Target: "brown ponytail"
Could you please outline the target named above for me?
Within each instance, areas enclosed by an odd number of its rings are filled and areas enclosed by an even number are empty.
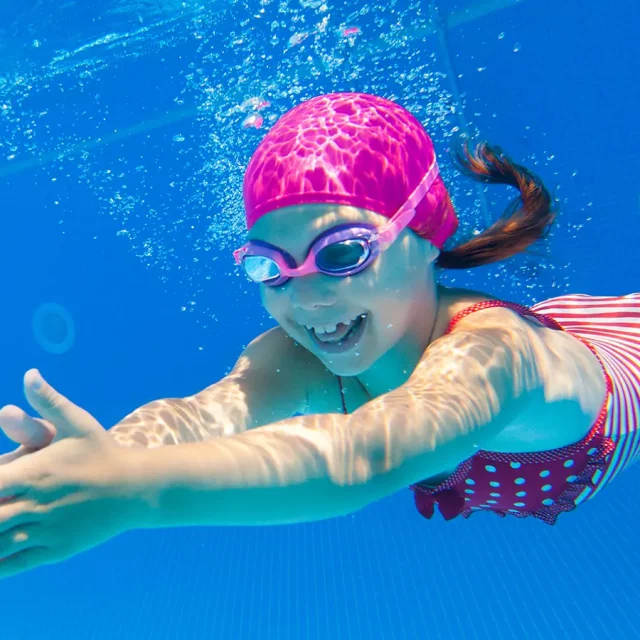
[[[523,251],[534,242],[546,236],[547,232],[555,217],[555,212],[551,196],[538,176],[507,158],[499,147],[493,147],[486,143],[479,143],[472,152],[466,142],[453,156],[454,161],[460,171],[471,179],[489,184],[507,184],[515,187],[520,191],[520,195],[507,209],[504,215],[483,232],[467,241],[449,250],[443,250],[436,261],[437,266],[448,269],[465,269],[488,264],[503,260]]]

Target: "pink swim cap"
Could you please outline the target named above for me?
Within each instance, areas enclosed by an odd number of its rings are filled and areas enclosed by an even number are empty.
[[[362,93],[336,93],[316,97],[300,104],[282,116],[262,140],[251,159],[245,173],[243,190],[247,225],[249,230],[257,220],[274,209],[296,205],[321,203],[347,205],[366,209],[390,218],[404,203],[423,178],[435,160],[435,147],[420,122],[404,108],[386,99]],[[458,221],[445,185],[439,174],[426,195],[416,208],[416,213],[408,227],[440,248],[457,229]]]

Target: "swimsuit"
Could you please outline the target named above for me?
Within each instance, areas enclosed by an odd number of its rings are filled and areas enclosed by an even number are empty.
[[[568,295],[542,302],[530,308],[503,301],[487,301],[472,306],[453,317],[446,333],[450,332],[458,321],[473,312],[492,307],[507,307],[524,316],[533,317],[549,328],[565,331],[585,343],[600,361],[606,379],[606,397],[598,417],[586,436],[574,445],[540,452],[509,454],[481,450],[459,465],[451,476],[435,487],[420,483],[412,486],[418,511],[427,518],[432,518],[436,503],[445,520],[460,515],[467,518],[474,512],[481,510],[494,512],[501,516],[534,517],[553,525],[560,513],[573,510],[578,504],[594,496],[624,468],[633,462],[640,454],[640,431],[638,427],[640,411],[640,293],[619,297],[596,297],[584,295]]]
[[[597,357],[603,369],[606,385],[605,400],[597,418],[585,437],[575,444],[550,450],[527,453],[500,453],[480,450],[459,465],[448,478],[435,487],[422,482],[411,486],[418,511],[426,518],[432,518],[436,506],[446,521],[460,515],[467,518],[476,511],[491,511],[501,516],[534,517],[553,525],[560,513],[570,511],[583,501],[594,496],[624,468],[632,463],[640,453],[640,293],[617,297],[596,297],[580,294],[563,296],[545,301],[528,308],[514,303],[496,300],[480,302],[462,311],[452,319],[445,334],[449,333],[462,318],[472,313],[494,307],[507,307],[526,317],[533,317],[548,328],[565,331],[583,342]]]

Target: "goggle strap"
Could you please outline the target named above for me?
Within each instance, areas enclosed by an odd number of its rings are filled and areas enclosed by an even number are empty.
[[[382,228],[379,233],[378,238],[382,251],[395,241],[400,232],[409,224],[415,215],[415,210],[418,205],[427,194],[439,174],[439,169],[435,156],[429,169],[423,178],[405,202],[392,217]]]

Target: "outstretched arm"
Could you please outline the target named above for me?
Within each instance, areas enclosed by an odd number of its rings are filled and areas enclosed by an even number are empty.
[[[304,376],[297,367],[305,367],[309,355],[280,329],[276,328],[262,334],[248,345],[229,374],[217,383],[190,397],[159,400],[143,405],[108,431],[120,445],[151,448],[169,445],[199,442],[223,436],[235,435],[292,415],[303,407],[305,402]]]
[[[498,325],[472,326],[471,319],[462,320],[454,333],[433,343],[405,385],[371,402],[350,415],[317,415],[283,420],[229,437],[156,448],[120,447],[90,414],[76,406],[41,379],[36,370],[25,374],[25,393],[31,406],[56,429],[55,441],[41,449],[0,466],[0,579],[40,565],[60,561],[133,528],[197,525],[280,524],[332,517],[352,512],[409,484],[451,469],[480,447],[486,448],[497,433],[518,416],[520,400],[545,403],[555,396],[587,409],[590,401],[580,382],[572,394],[567,374],[573,368],[562,365],[562,350],[554,350],[506,316]],[[0,427],[12,421],[13,407],[0,408]],[[561,385],[554,383],[559,371]]]
[[[273,329],[264,333],[249,344],[236,363],[229,375],[195,395],[184,398],[172,398],[153,401],[135,410],[109,430],[109,434],[122,446],[149,448],[209,440],[217,437],[234,435],[290,416],[304,407],[306,391],[304,369],[309,366],[309,355],[292,341],[279,329]],[[0,427],[10,439],[23,446],[16,451],[0,456],[0,465],[48,445],[55,434],[55,427],[50,422],[30,416],[18,407],[6,408]]]
[[[154,450],[140,460],[141,482],[154,509],[149,511],[149,526],[277,524],[323,519],[352,512],[403,487],[454,468],[485,445],[517,415],[519,402],[542,385],[534,346],[521,319],[510,320],[509,311],[486,312],[481,325],[467,318],[456,331],[432,344],[406,384],[362,406],[351,415],[331,414],[303,416],[285,420],[230,438],[187,445],[171,450]]]

